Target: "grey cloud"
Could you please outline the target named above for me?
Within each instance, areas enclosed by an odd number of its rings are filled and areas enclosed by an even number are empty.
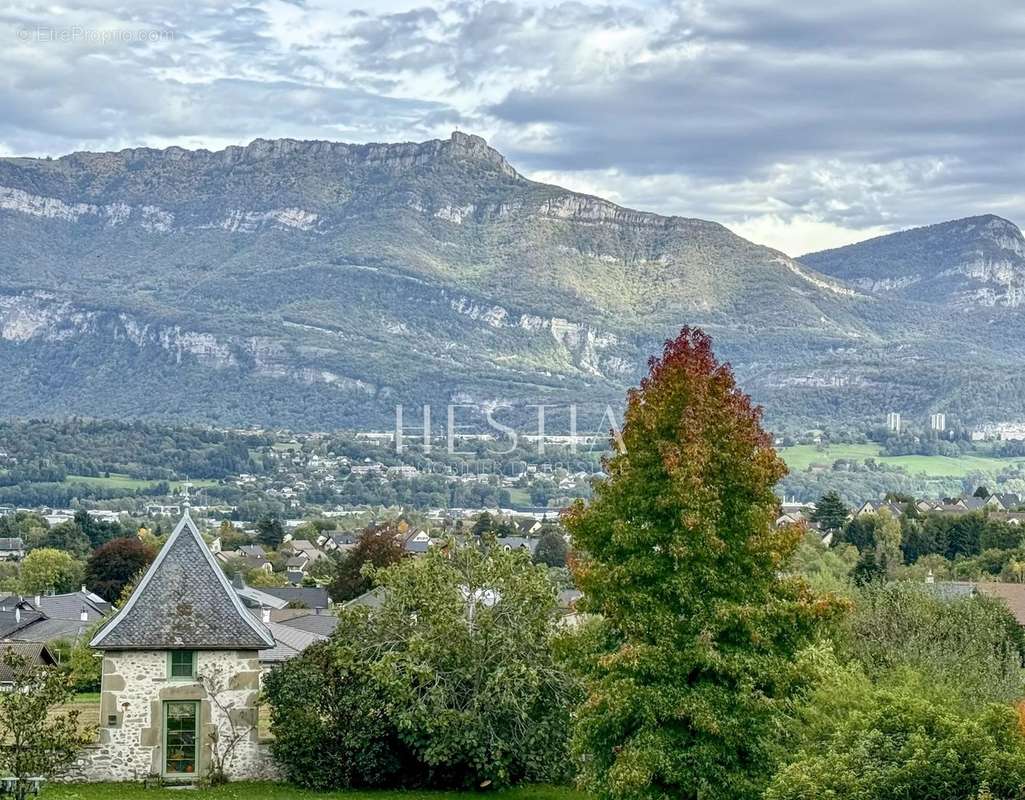
[[[920,223],[998,208],[1006,215],[1025,217],[1025,162],[1019,138],[1025,127],[1025,7],[1017,0],[978,0],[970,5],[934,0],[848,0],[818,4],[754,0],[560,2],[488,0],[411,1],[404,10],[384,12],[361,0],[338,7],[309,1],[291,3],[284,33],[274,3],[156,2],[130,9],[120,0],[69,0],[60,19],[91,25],[167,28],[175,33],[171,43],[100,47],[15,42],[17,28],[50,20],[43,5],[0,10],[0,149],[12,152],[58,153],[81,147],[98,149],[173,139],[241,142],[260,136],[377,140],[429,138],[454,127],[486,133],[520,170],[551,173],[613,195],[625,204],[728,221],[772,213],[788,218],[802,215],[852,228]]]

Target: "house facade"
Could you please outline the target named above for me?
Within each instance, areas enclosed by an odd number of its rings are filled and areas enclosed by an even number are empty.
[[[277,643],[267,627],[246,609],[204,542],[186,507],[183,517],[125,605],[96,635],[90,644],[103,653],[99,741],[84,752],[70,778],[82,780],[139,780],[156,777],[171,781],[190,782],[208,775],[220,760],[230,779],[255,779],[271,777],[271,761],[259,740],[258,723],[261,662],[259,652],[274,649]]]

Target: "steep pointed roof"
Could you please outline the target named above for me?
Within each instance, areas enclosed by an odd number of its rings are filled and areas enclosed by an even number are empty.
[[[184,515],[125,605],[93,639],[90,646],[103,650],[175,649],[207,650],[261,650],[274,647],[274,639],[270,632],[246,610],[204,542],[186,507]]]

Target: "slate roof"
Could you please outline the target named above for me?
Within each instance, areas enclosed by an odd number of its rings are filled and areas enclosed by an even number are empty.
[[[284,601],[286,605],[291,602],[296,601],[303,603],[308,608],[314,609],[319,608],[323,609],[329,606],[330,602],[327,590],[323,588],[313,587],[269,587],[261,589],[263,593]]]
[[[331,636],[340,621],[338,617],[332,614],[307,614],[305,615],[279,620],[277,625],[301,630],[327,637]]]
[[[28,599],[11,596],[0,600],[0,639],[19,642],[40,643],[48,643],[63,640],[77,641],[100,617],[92,615],[88,621],[80,620],[81,606],[73,619],[52,618]]]
[[[42,595],[37,605],[33,599],[33,603],[49,617],[53,619],[72,620],[79,621],[83,610],[87,613],[89,622],[94,622],[104,617],[111,609],[111,605],[92,593],[79,591],[65,594]]]
[[[8,639],[17,638],[19,633],[34,623],[46,619],[45,615],[31,607],[26,601],[6,602],[0,606],[0,639]]]
[[[2,654],[9,650],[13,651],[32,665],[54,665],[58,662],[44,644],[20,643],[1,643],[0,648],[0,683],[12,683],[15,677],[14,670],[3,662]]]
[[[186,508],[182,518],[126,604],[94,638],[90,644],[100,650],[179,649],[206,650],[261,650],[275,647],[274,638],[268,630],[247,611],[202,539]]]
[[[250,608],[262,608],[283,609],[288,602],[267,593],[260,589],[247,586],[239,586],[233,581],[233,585],[243,604]]]
[[[275,663],[285,661],[299,654],[309,646],[317,642],[325,641],[327,637],[323,635],[283,625],[279,623],[271,622],[266,625],[274,635],[275,647],[259,651],[259,661],[266,663]]]
[[[501,537],[496,540],[498,545],[508,550],[524,550],[533,554],[537,548],[540,539],[520,537]]]
[[[8,637],[15,641],[39,643],[49,643],[65,640],[76,641],[93,626],[95,622],[84,622],[77,620],[55,619],[41,617]]]
[[[1022,502],[1022,498],[1017,493],[1001,493],[996,495],[1004,509],[1009,511],[1018,508]]]
[[[344,603],[343,608],[362,606],[373,609],[381,607],[384,603],[387,590],[383,587],[376,587],[369,590],[363,594]]]

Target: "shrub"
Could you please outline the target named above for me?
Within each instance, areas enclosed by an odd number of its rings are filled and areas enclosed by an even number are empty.
[[[331,642],[314,645],[267,676],[265,680],[265,697],[271,706],[272,754],[288,782],[311,789],[366,787],[397,785],[406,779],[411,761],[391,719],[387,694],[371,673],[372,661],[361,646],[370,631],[364,609],[347,612],[343,625],[346,629],[346,637],[336,636]]]
[[[564,780],[568,775],[567,745],[572,685],[555,657],[555,590],[542,566],[532,565],[525,553],[464,547],[451,551],[433,550],[422,558],[406,560],[377,572],[383,604],[377,609],[346,608],[332,640],[309,650],[268,677],[265,691],[272,708],[273,753],[289,781],[316,788],[410,783],[460,787]]]
[[[778,772],[765,795],[766,800],[818,800],[822,798],[858,798],[862,800],[889,800],[899,798],[942,798],[946,800],[972,800],[987,793],[993,798],[1019,798],[1025,782],[1025,744],[1015,710],[1011,706],[989,705],[978,716],[963,716],[954,709],[913,693],[881,690],[871,694],[866,705],[847,716],[829,739],[802,750],[790,764]]]
[[[883,681],[896,670],[910,668],[922,674],[930,684],[943,688],[951,697],[960,697],[969,709],[987,702],[1011,702],[1025,695],[1022,666],[1025,649],[1025,635],[1003,603],[993,598],[975,596],[950,599],[939,597],[924,584],[901,582],[862,588],[856,596],[854,609],[838,632],[838,652],[843,660],[854,660],[863,665],[867,675],[876,682]]]

